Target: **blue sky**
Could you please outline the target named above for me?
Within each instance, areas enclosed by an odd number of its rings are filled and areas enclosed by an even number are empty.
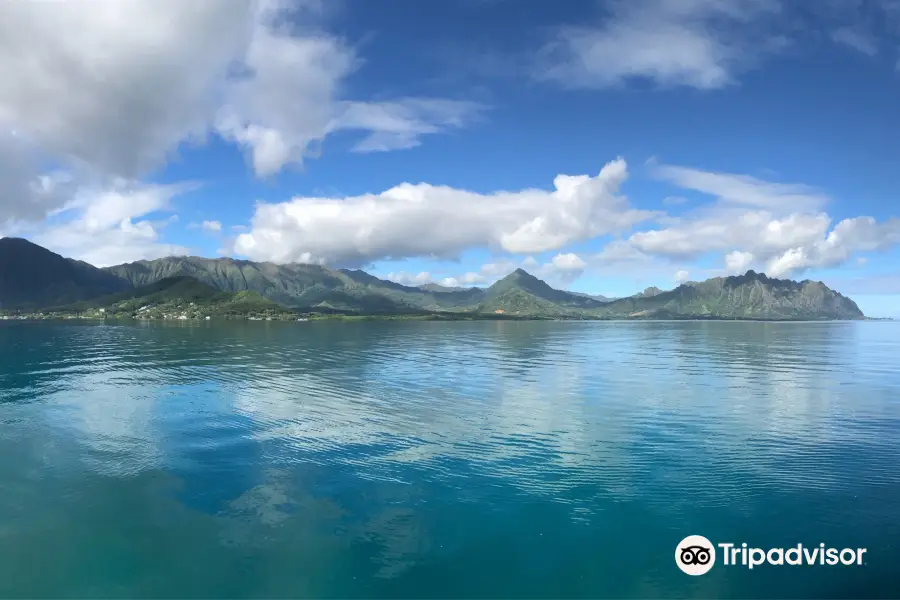
[[[542,2],[535,0],[367,0],[92,2],[0,4],[0,62],[8,75],[0,90],[0,182],[9,193],[0,202],[0,234],[26,236],[62,254],[105,265],[182,253],[358,267],[402,283],[487,284],[521,266],[559,287],[611,296],[755,269],[779,277],[820,279],[857,300],[867,315],[900,317],[900,220],[896,219],[900,114],[900,4],[897,0],[793,2],[774,0],[663,0]]]

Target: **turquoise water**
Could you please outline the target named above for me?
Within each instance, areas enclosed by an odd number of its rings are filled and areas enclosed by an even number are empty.
[[[0,323],[0,597],[582,597],[898,597],[896,559],[900,540],[900,324],[677,322],[613,323],[215,323],[129,326]],[[673,557],[677,543],[688,534],[767,548],[800,544],[868,548],[861,567],[723,567],[696,578],[679,572]]]

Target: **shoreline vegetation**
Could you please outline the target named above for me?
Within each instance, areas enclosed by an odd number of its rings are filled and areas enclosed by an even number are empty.
[[[184,322],[188,323],[236,321],[300,322],[346,321],[442,321],[451,322],[493,321],[497,322],[510,321],[568,321],[638,322],[657,321],[691,321],[790,322],[822,322],[867,321],[896,322],[896,318],[866,317],[861,319],[797,318],[770,319],[709,316],[690,316],[662,318],[654,317],[598,316],[554,316],[442,313],[402,314],[354,314],[301,312],[270,315],[262,314],[225,314],[192,316],[180,315],[146,316],[99,312],[70,313],[54,312],[0,312],[0,321],[78,321],[101,322],[135,321],[158,322]]]
[[[856,303],[820,282],[775,279],[751,270],[744,274],[683,283],[670,291],[652,287],[630,296],[615,298],[558,290],[520,268],[487,287],[450,288],[432,284],[408,286],[379,278],[360,270],[332,269],[318,265],[258,263],[228,258],[172,257],[102,268],[69,259],[20,238],[0,238],[0,320],[120,320],[124,319],[174,321],[219,320],[280,321],[364,320],[491,321],[545,320],[717,320],[788,321],[866,320]]]

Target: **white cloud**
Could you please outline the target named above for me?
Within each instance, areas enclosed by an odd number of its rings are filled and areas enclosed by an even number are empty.
[[[426,284],[433,283],[448,287],[469,287],[492,283],[501,277],[499,276],[488,276],[481,272],[466,272],[459,275],[442,277],[429,272],[412,273],[404,271],[390,272],[383,278],[407,286],[420,286]]]
[[[753,254],[749,252],[733,251],[724,256],[727,274],[733,275],[745,273],[754,260]]]
[[[674,277],[676,283],[681,284],[685,283],[685,282],[689,281],[690,275],[687,270],[679,270],[675,272]]]
[[[406,285],[421,285],[427,283],[436,283],[449,287],[465,287],[490,285],[505,277],[518,268],[521,268],[559,288],[565,288],[581,276],[589,264],[575,253],[556,254],[548,262],[540,263],[530,256],[520,261],[507,258],[499,258],[493,262],[481,265],[477,270],[449,276],[440,276],[431,272],[409,273],[404,271],[387,273],[386,279]]]
[[[489,282],[487,277],[484,274],[476,272],[467,272],[459,276],[453,277],[445,277],[438,281],[439,284],[448,287],[469,287],[488,283],[492,283],[500,277],[493,277]]]
[[[555,268],[568,271],[573,270],[577,271],[582,270],[587,266],[587,263],[577,255],[573,253],[567,253],[565,254],[557,254],[552,258],[551,263]]]
[[[0,82],[0,123],[22,132],[42,155],[74,160],[108,172],[133,177],[158,164],[177,143],[192,134],[202,135],[219,86],[224,80],[229,62],[240,50],[245,38],[244,30],[251,17],[251,3],[238,1],[224,5],[216,0],[174,1],[176,0],[114,2],[0,2],[0,69],[5,74]]]
[[[837,266],[846,262],[857,252],[884,251],[900,243],[900,218],[878,223],[874,218],[865,216],[845,219],[834,225],[829,215],[814,209],[827,204],[828,198],[807,185],[771,183],[745,176],[710,173],[676,167],[662,167],[656,172],[677,185],[715,196],[715,201],[696,213],[680,218],[667,218],[663,227],[635,233],[626,239],[608,244],[600,254],[589,261],[593,264],[631,262],[651,262],[658,257],[665,259],[696,259],[709,253],[722,252],[726,273],[742,273],[752,264],[761,264],[768,276],[795,276],[810,268]]]
[[[283,263],[296,261],[335,264],[365,264],[375,260],[411,257],[453,257],[470,248],[489,247],[515,254],[526,254],[558,249],[569,243],[627,229],[653,216],[652,212],[632,208],[626,198],[618,194],[620,185],[627,177],[627,166],[623,159],[608,162],[595,177],[559,175],[554,179],[554,191],[531,189],[483,194],[441,186],[405,183],[380,193],[341,199],[299,197],[285,203],[257,205],[250,232],[237,236],[235,253],[254,259]]]
[[[873,217],[864,216],[841,220],[825,237],[811,244],[789,248],[782,254],[771,259],[766,268],[768,273],[774,276],[786,275],[799,272],[809,268],[838,266],[848,261],[855,252],[885,251],[900,244],[900,220],[896,217],[879,224]]]
[[[486,108],[478,103],[463,101],[433,98],[406,98],[401,100],[386,102],[347,102],[343,107],[343,111],[332,125],[332,129],[361,130],[371,132],[353,147],[356,152],[369,152],[386,151],[411,148],[420,145],[420,136],[438,133],[449,129],[462,127],[477,117]]]
[[[830,220],[826,214],[795,214],[780,219],[765,211],[751,211],[736,213],[729,211],[718,215],[694,220],[684,219],[669,227],[635,233],[627,239],[627,245],[641,253],[676,258],[695,258],[712,251],[723,251],[732,248],[752,248],[755,255],[771,256],[793,247],[813,243],[826,233]]]
[[[59,172],[41,173],[40,165],[41,159],[40,154],[31,142],[17,132],[4,132],[0,129],[0,188],[3,192],[0,196],[0,226],[11,226],[14,221],[40,219],[60,207],[65,202],[70,190],[71,177]],[[4,125],[0,119],[0,128]]]
[[[516,269],[520,267],[522,263],[506,258],[501,258],[492,262],[481,265],[477,271],[471,271],[458,275],[446,277],[437,280],[436,282],[448,287],[469,287],[474,286],[489,285],[506,276]]]
[[[717,89],[735,83],[741,73],[790,46],[812,48],[821,41],[821,31],[833,42],[869,56],[876,56],[882,43],[894,45],[900,30],[900,8],[896,0],[865,2],[854,0],[820,0],[798,9],[799,4],[782,0],[607,0],[602,3],[605,11],[598,23],[558,27],[551,41],[543,46],[538,54],[535,76],[571,88],[602,88],[618,86],[636,80],[650,81],[661,87],[685,86],[705,90]]]
[[[352,47],[340,38],[315,30],[300,36],[283,24],[277,24],[283,16],[285,3],[280,1],[266,4],[260,11],[244,59],[245,75],[231,82],[216,121],[216,129],[222,136],[243,146],[249,153],[254,172],[260,176],[270,176],[290,164],[302,165],[304,159],[317,153],[319,144],[331,133],[347,130],[364,132],[367,136],[353,147],[359,152],[407,149],[420,145],[419,137],[466,126],[483,108],[475,103],[437,98],[405,98],[375,102],[341,100],[341,82],[363,64]]]
[[[320,141],[335,131],[352,129],[366,136],[357,149],[386,149],[416,146],[420,137],[467,125],[482,108],[471,103],[437,98],[405,98],[375,102],[343,97],[343,81],[363,64],[350,43],[322,29],[323,4],[315,1],[260,0],[130,0],[124,3],[71,0],[64,2],[0,2],[0,148],[0,186],[5,192],[0,204],[0,223],[22,219],[37,220],[68,202],[75,187],[46,190],[40,184],[44,164],[56,164],[82,185],[116,177],[136,180],[162,164],[185,143],[202,143],[211,131],[246,149],[255,172],[264,177],[316,153]]]
[[[537,266],[534,270],[534,274],[541,278],[546,280],[556,287],[567,288],[583,274],[588,265],[586,261],[576,254],[572,253],[562,253],[554,255],[549,262]]]
[[[609,3],[610,15],[600,26],[565,27],[558,31],[555,39],[542,50],[538,77],[555,81],[567,87],[610,87],[632,79],[651,80],[662,86],[686,86],[704,89],[718,88],[733,82],[735,72],[752,65],[757,56],[781,47],[785,42],[766,27],[766,18],[779,13],[780,3],[776,0],[622,0]]]
[[[653,169],[654,176],[684,189],[689,189],[713,196],[726,205],[754,207],[790,213],[797,211],[818,210],[828,203],[828,197],[810,186],[792,183],[772,183],[746,175],[712,172],[678,166],[660,165]]]
[[[849,27],[841,27],[833,32],[831,36],[833,41],[869,56],[875,56],[878,52],[877,40],[871,35],[865,32]]]
[[[282,2],[261,5],[243,61],[244,72],[229,83],[225,102],[216,118],[216,129],[222,136],[248,149],[254,171],[261,176],[273,175],[288,163],[301,163],[308,153],[310,145],[325,138],[333,116],[339,83],[359,65],[352,49],[341,39],[319,32],[313,32],[300,36],[294,35],[286,23],[277,24],[282,12]]]
[[[206,220],[201,223],[201,227],[204,231],[208,232],[213,233],[221,232],[222,228],[222,223],[218,221],[212,221]]]
[[[384,278],[404,285],[417,286],[429,283],[436,283],[449,287],[466,287],[490,285],[505,277],[518,268],[522,268],[534,275],[545,280],[555,287],[565,288],[581,276],[589,264],[574,253],[562,253],[554,256],[547,262],[541,263],[530,256],[522,260],[506,258],[498,258],[492,262],[483,264],[476,270],[449,276],[428,271],[413,273],[402,271],[388,273]]]
[[[171,255],[189,254],[188,248],[160,242],[161,231],[174,219],[175,215],[156,221],[146,218],[155,213],[171,211],[171,198],[195,189],[195,184],[160,185],[142,184],[120,180],[111,189],[80,189],[66,211],[72,219],[61,224],[42,227],[30,237],[36,242],[64,256],[71,257],[99,266],[104,266]]]

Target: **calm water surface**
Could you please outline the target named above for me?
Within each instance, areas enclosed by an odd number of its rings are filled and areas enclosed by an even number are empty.
[[[0,596],[66,597],[838,597],[900,596],[900,323],[796,323],[664,322],[634,323],[371,323],[129,324],[124,326],[0,323]],[[864,567],[716,567],[704,577],[685,576],[674,566],[674,547],[687,534],[763,547],[803,544],[869,548]]]

